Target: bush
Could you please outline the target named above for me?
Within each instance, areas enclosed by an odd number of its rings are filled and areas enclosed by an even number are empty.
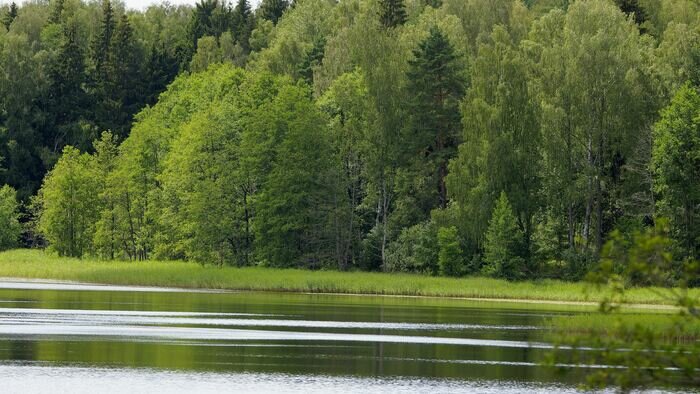
[[[434,225],[430,222],[423,222],[403,230],[396,241],[393,242],[389,245],[387,253],[387,270],[392,271],[413,272],[426,273],[434,275],[438,273],[438,255],[437,234]]]
[[[456,227],[450,227],[446,228],[440,228],[438,231],[438,237],[439,255],[438,259],[440,271],[440,274],[446,276],[461,276],[464,272],[464,261],[463,252]]]
[[[19,208],[17,200],[16,192],[10,185],[5,185],[0,190],[0,250],[6,250],[16,247],[21,234],[21,226],[19,222]]]

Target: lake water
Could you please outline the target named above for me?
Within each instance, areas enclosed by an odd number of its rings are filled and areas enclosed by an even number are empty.
[[[0,393],[146,393],[299,392],[307,393],[384,392],[431,392],[530,393],[573,392],[587,371],[578,367],[565,374],[539,364],[548,350],[546,321],[556,315],[577,312],[566,307],[508,304],[445,299],[236,292],[199,292],[145,288],[0,281]]]

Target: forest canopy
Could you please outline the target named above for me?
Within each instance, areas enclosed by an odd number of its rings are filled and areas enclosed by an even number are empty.
[[[47,246],[61,255],[133,260],[184,259],[211,264],[400,271],[454,276],[480,274],[511,279],[544,278],[580,279],[596,261],[611,233],[632,235],[668,217],[677,262],[700,258],[700,6],[692,0],[295,0],[265,0],[254,10],[247,1],[202,0],[195,7],[159,5],[141,11],[127,10],[117,1],[52,0],[0,9],[0,129],[1,183],[15,189],[23,206],[24,244]]]

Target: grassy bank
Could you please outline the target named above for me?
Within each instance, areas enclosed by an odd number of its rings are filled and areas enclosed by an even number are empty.
[[[591,288],[587,293],[585,284],[547,280],[543,281],[508,282],[503,280],[477,277],[461,278],[447,278],[402,274],[391,274],[358,272],[312,271],[294,269],[250,268],[219,268],[184,262],[109,262],[61,258],[36,250],[14,250],[0,253],[0,277],[65,280],[109,284],[240,290],[279,291],[427,296],[559,301],[579,302],[584,301],[598,301],[602,295]],[[664,300],[648,289],[636,289],[629,292],[628,302],[643,304],[665,304]]]
[[[581,335],[585,338],[598,336],[624,338],[625,334],[638,327],[642,327],[655,337],[670,343],[692,343],[700,339],[700,320],[683,318],[674,314],[634,314],[628,313],[605,315],[598,313],[584,314],[558,317],[552,320],[553,333],[570,339],[574,336]]]

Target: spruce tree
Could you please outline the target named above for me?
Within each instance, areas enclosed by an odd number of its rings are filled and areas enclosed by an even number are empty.
[[[148,105],[155,105],[159,96],[175,78],[179,74],[180,68],[178,59],[175,55],[171,54],[163,44],[154,44],[151,49],[145,68],[144,83],[144,103]]]
[[[276,24],[289,6],[289,2],[286,0],[263,0],[260,6],[260,13],[261,17],[272,22]]]
[[[85,109],[89,102],[87,95],[83,88],[85,80],[85,68],[83,52],[82,48],[77,40],[77,34],[75,25],[70,24],[64,27],[64,33],[63,42],[54,61],[49,67],[49,85],[47,102],[48,112],[51,116],[50,121],[53,126],[46,128],[48,134],[44,138],[56,155],[66,145],[71,145],[85,149],[92,139],[92,136],[83,136],[79,124],[85,114]]]
[[[109,81],[109,90],[107,94],[107,101],[114,108],[110,113],[106,114],[111,124],[105,124],[103,129],[111,130],[121,139],[126,137],[131,125],[131,119],[143,104],[143,93],[141,87],[141,72],[139,52],[133,37],[133,31],[127,15],[123,13],[113,35],[112,52],[108,60],[110,64],[108,68],[112,71]]]
[[[12,2],[8,10],[8,11],[4,17],[2,22],[6,28],[8,30],[9,30],[12,23],[17,17],[18,15],[18,8],[15,2]]]
[[[188,29],[191,48],[191,53],[194,54],[197,48],[197,41],[202,37],[213,34],[212,18],[215,11],[218,7],[218,0],[203,0],[196,4],[189,23]]]
[[[248,53],[250,49],[250,45],[249,42],[251,33],[253,29],[253,25],[254,21],[250,5],[248,0],[239,0],[233,12],[232,21],[232,34],[237,44],[239,44],[244,51],[244,53]]]
[[[432,27],[429,35],[414,52],[414,59],[409,62],[408,81],[408,91],[411,120],[410,134],[407,140],[410,154],[417,153],[427,167],[423,172],[434,174],[433,190],[427,191],[427,196],[437,194],[437,206],[443,208],[447,206],[447,192],[445,184],[448,162],[455,154],[461,132],[459,104],[464,94],[463,70],[453,47],[449,40],[437,27]]]
[[[103,0],[102,9],[102,18],[100,28],[92,43],[91,50],[94,82],[99,85],[101,81],[105,80],[109,71],[107,67],[108,62],[111,51],[112,38],[116,27],[116,23],[113,9],[110,0]]]
[[[523,235],[517,224],[517,220],[514,214],[505,192],[501,192],[500,198],[497,201],[488,228],[484,245],[484,264],[483,271],[486,275],[509,279],[521,279],[525,277],[527,273],[525,260],[521,257]]]
[[[314,82],[314,68],[321,64],[325,53],[325,40],[322,36],[314,40],[314,44],[310,51],[306,55],[305,59],[300,66],[299,74],[311,87]]]
[[[405,10],[405,5],[403,0],[379,0],[380,10],[380,23],[387,28],[393,28],[397,26],[402,25],[407,21],[407,14]]]

